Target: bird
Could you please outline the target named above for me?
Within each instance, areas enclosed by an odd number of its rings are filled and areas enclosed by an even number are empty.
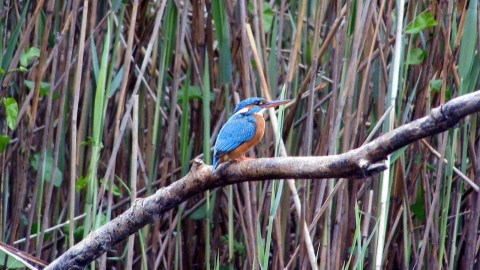
[[[221,129],[217,137],[214,148],[212,174],[216,170],[219,165],[230,160],[236,162],[248,159],[243,155],[261,140],[264,134],[265,128],[265,121],[263,117],[263,113],[267,108],[276,107],[290,102],[293,100],[278,100],[268,102],[265,98],[257,97],[252,97],[241,101],[236,107],[231,116]]]

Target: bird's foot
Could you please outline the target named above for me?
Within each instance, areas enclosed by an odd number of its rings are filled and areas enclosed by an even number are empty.
[[[242,156],[241,157],[237,159],[233,159],[232,161],[236,163],[237,162],[245,161],[246,160],[251,160],[255,158],[253,158]]]

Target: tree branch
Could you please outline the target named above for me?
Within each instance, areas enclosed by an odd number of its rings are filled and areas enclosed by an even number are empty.
[[[195,160],[190,172],[184,177],[168,186],[160,189],[154,194],[145,198],[137,199],[133,206],[117,217],[90,234],[83,240],[68,250],[45,269],[81,269],[115,245],[147,224],[151,223],[160,216],[194,195],[199,194],[209,189],[247,181],[267,180],[288,178],[301,179],[342,178],[362,178],[382,171],[385,167],[383,162],[389,154],[415,141],[447,130],[455,125],[463,118],[470,114],[480,111],[480,90],[472,93],[451,100],[445,104],[432,110],[431,114],[404,125],[358,148],[339,155],[310,157],[263,158],[243,161],[235,164],[225,164],[220,167],[215,174],[211,174],[211,166],[205,164],[200,160]]]

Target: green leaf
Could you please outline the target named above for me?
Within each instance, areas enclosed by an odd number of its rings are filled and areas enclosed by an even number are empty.
[[[312,63],[312,46],[311,41],[312,40],[308,39],[306,41],[305,58],[306,64],[310,66]]]
[[[417,198],[415,203],[410,206],[410,208],[411,212],[415,214],[415,215],[420,221],[424,222],[425,220],[425,211],[423,203],[423,192],[420,186],[417,189]]]
[[[84,231],[85,231],[85,227],[82,225],[80,226],[76,228],[75,227],[74,234],[74,238],[76,242],[77,242],[83,239]],[[68,228],[68,226],[66,226],[64,227]]]
[[[475,91],[476,87],[474,86],[477,84],[479,76],[480,76],[480,59],[478,54],[477,54],[473,57],[474,59],[470,73],[469,71],[468,76],[461,81],[461,87],[460,87],[462,95],[466,93]]]
[[[274,13],[270,8],[269,4],[268,3],[264,3],[262,4],[263,12],[263,24],[264,32],[268,33],[272,27],[274,19]]]
[[[264,32],[268,33],[272,27],[275,13],[271,10],[270,5],[269,3],[262,3],[262,9],[263,21],[262,21]],[[248,7],[248,11],[253,14],[254,14],[254,8],[252,2],[249,2]]]
[[[210,79],[209,81],[210,75],[209,66],[206,60],[204,66],[203,82],[202,109],[202,117],[207,121],[203,121],[203,157],[206,164],[212,164],[211,153],[209,144],[210,144],[209,140],[210,136],[210,126],[211,124],[209,120],[211,115],[210,108],[210,103],[212,96],[210,92],[211,91],[210,86]],[[205,59],[208,59],[208,50],[205,53]]]
[[[441,79],[437,79],[437,80],[432,79],[431,81],[430,79],[430,87],[431,91],[435,93],[439,93],[441,89],[442,81]]]
[[[109,98],[111,98],[119,88],[122,80],[123,74],[123,66],[117,73],[114,78],[112,82],[111,81],[110,91],[108,97]]]
[[[425,221],[425,215],[423,207],[424,206],[418,203],[414,203],[416,204],[411,205],[410,209],[412,213],[414,213],[417,218],[422,221]]]
[[[230,41],[229,24],[227,18],[226,12],[223,4],[223,0],[212,0],[212,13],[214,21],[215,27],[215,32],[219,45],[219,57],[220,75],[222,84],[227,84],[231,82],[232,78],[232,62]]]
[[[29,220],[25,213],[21,213],[20,216],[20,220],[21,224],[26,226],[27,224],[28,226]]]
[[[215,208],[211,206],[215,205],[215,196],[211,196],[210,199],[210,205],[211,205],[209,210],[207,214],[207,207],[206,203],[204,203],[191,214],[190,215],[189,217],[194,220],[201,220],[207,218],[211,218],[213,214],[213,209]]]
[[[278,20],[274,20],[274,24],[272,28],[272,33],[270,36],[270,43],[269,47],[272,49],[268,55],[268,68],[270,83],[270,85],[275,85],[277,74],[279,72],[281,72],[277,70],[277,47],[276,45],[278,33]]]
[[[79,178],[78,178],[77,182],[76,180],[75,188],[77,192],[81,191],[88,183],[88,177],[84,176]]]
[[[420,164],[422,157],[420,154],[418,154],[414,156],[414,163],[416,164]]]
[[[98,56],[97,54],[95,41],[93,36],[92,34],[90,39],[91,41],[91,48],[92,64],[94,73],[95,81],[96,82],[98,82],[99,70]]]
[[[184,96],[182,98],[182,112],[180,124],[180,150],[182,169],[182,176],[185,172],[186,175],[186,169],[189,163],[186,159],[187,155],[189,138],[188,133],[188,102],[189,98]],[[186,80],[184,85],[183,94],[188,94],[188,90],[189,86],[188,82],[190,81],[190,69],[187,69]]]
[[[415,48],[409,52],[406,63],[410,65],[417,65],[422,64],[427,55],[426,51],[423,50],[419,48]]]
[[[407,147],[405,147],[407,146],[403,147],[397,150],[392,154],[391,153],[390,164],[394,164],[395,161],[403,154],[404,154],[405,151]]]
[[[202,100],[203,96],[203,94],[198,85],[189,85],[188,87],[184,86],[182,87],[178,93],[178,101],[180,104],[183,100],[183,98],[185,95],[184,93],[185,89],[188,89],[188,99],[191,100],[197,99],[198,100]],[[213,101],[214,96],[210,96],[210,101]]]
[[[261,232],[262,232],[261,228],[260,227],[260,222],[257,220],[256,224],[257,228],[257,240],[258,260],[260,264],[261,269],[263,270],[263,263],[265,255],[264,256],[263,240]]]
[[[430,83],[430,91],[433,93],[440,93],[442,81],[441,79],[437,80],[431,80]],[[450,100],[451,95],[451,91],[450,88],[446,87],[445,92],[445,96],[446,100]]]
[[[353,0],[352,3],[350,11],[351,16],[349,16],[349,19],[347,31],[347,35],[348,37],[352,36],[353,33],[355,28],[356,15],[357,11],[357,1],[355,0]]]
[[[17,21],[14,31],[10,33],[10,38],[7,43],[8,44],[6,49],[4,52],[1,67],[4,71],[8,69],[10,64],[13,57],[14,51],[17,45],[18,39],[19,36],[22,29],[23,22],[25,21],[26,16],[31,1],[27,1],[26,5],[23,8],[23,9],[22,13],[20,17]]]
[[[40,157],[41,153],[39,152],[34,155],[33,161],[32,159],[31,164],[31,165],[37,172],[39,169],[39,165],[44,167],[44,171],[45,169],[44,176],[46,181],[50,182],[52,174],[53,168],[53,157],[51,152],[47,152],[45,156],[43,161],[43,165],[39,164],[40,160]],[[63,175],[62,170],[61,172],[57,166],[55,169],[55,176],[54,183],[55,187],[60,187],[63,179]]]
[[[0,268],[5,269],[14,269],[25,268],[25,265],[21,262],[10,256],[1,250],[0,251]],[[6,266],[5,263],[6,258],[8,258],[6,262]]]
[[[122,195],[122,193],[119,187],[114,183],[113,182],[113,187],[112,194],[117,197]],[[108,180],[105,186],[105,188],[108,192],[110,189],[110,183]],[[102,179],[104,178],[100,179],[100,183],[104,184],[103,183],[104,179]]]
[[[85,141],[81,142],[81,144],[79,145],[84,146],[88,146],[93,145],[93,138],[89,136]]]
[[[11,130],[15,130],[16,124],[18,113],[18,106],[16,100],[12,98],[3,98],[3,103],[5,107],[6,113],[6,118],[8,125]]]
[[[427,12],[423,12],[415,18],[406,26],[405,31],[407,33],[412,34],[416,34],[425,29],[425,28],[432,27],[437,25],[437,21],[436,21],[431,13]]]
[[[429,163],[426,164],[426,169],[432,172],[436,172],[437,168],[437,167]]]
[[[246,248],[244,244],[243,243],[236,241],[238,240],[233,239],[233,244],[234,250],[235,252],[239,252],[242,257],[245,257],[246,255]],[[221,236],[221,240],[224,244],[228,244],[229,239],[228,235],[223,235]]]
[[[109,61],[110,40],[110,36],[111,30],[110,20],[108,20],[107,34],[104,39],[104,45],[97,79],[96,80],[97,83],[95,93],[93,104],[94,105],[93,116],[93,138],[94,146],[101,144],[101,138],[103,127],[104,109],[105,104],[106,88],[107,72]]]
[[[201,220],[205,218],[206,216],[206,204],[202,204],[202,206],[201,206],[192,213],[189,217],[194,220]],[[211,208],[213,208],[212,206]]]
[[[2,134],[0,134],[0,152],[3,152],[6,148],[8,145],[10,141],[10,138],[9,137]]]
[[[474,86],[477,81],[469,81],[473,78],[468,78],[471,72],[474,67],[474,63],[477,45],[477,34],[478,36],[477,24],[476,24],[478,16],[477,7],[477,0],[471,0],[467,12],[461,41],[459,50],[458,67],[458,72],[459,78],[461,83],[458,95],[463,95],[468,92],[473,91],[473,89],[469,89],[470,85]]]
[[[40,51],[38,48],[34,47],[30,47],[27,51],[23,51],[20,56],[20,65],[24,67],[26,67],[30,65],[33,62],[34,58],[38,58],[40,55]]]
[[[119,7],[122,2],[122,0],[115,0],[113,1],[112,2],[112,10],[113,12],[117,12],[117,11]]]
[[[117,185],[113,184],[112,194],[117,197],[122,195],[122,193],[120,189]],[[109,186],[107,183],[106,188],[107,191],[110,190]]]
[[[44,96],[48,96],[50,88],[50,84],[46,82],[40,82],[40,95]],[[34,89],[34,81],[26,80],[24,80],[24,83],[25,85],[29,90],[30,91]]]
[[[32,224],[31,233],[31,234],[35,234],[40,231],[38,230],[42,227],[38,225],[40,223],[36,222]],[[47,232],[46,231],[44,235],[45,239],[45,240],[51,236],[51,234]],[[28,225],[28,220],[27,223]]]
[[[451,89],[447,87],[445,90],[445,98],[447,101],[451,99]]]

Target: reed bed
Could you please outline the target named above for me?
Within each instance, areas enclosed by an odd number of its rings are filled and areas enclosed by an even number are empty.
[[[333,155],[357,148],[371,139],[429,113],[431,109],[451,99],[478,89],[480,69],[479,0],[466,1],[306,0],[299,1],[221,0],[188,1],[168,0],[149,1],[25,0],[21,1],[0,1],[0,223],[0,268],[43,267],[94,230],[127,209],[137,197],[145,197],[187,174],[192,160],[198,156],[211,165],[211,148],[219,131],[238,101],[247,97],[296,98],[296,103],[266,114],[267,127],[264,138],[247,156],[254,157]],[[478,115],[470,115],[449,131],[413,143],[389,156],[385,173],[362,179],[275,180],[244,183],[211,190],[180,204],[176,209],[119,244],[89,266],[93,269],[471,269],[478,267],[480,197],[463,179],[480,184],[480,149]]]

